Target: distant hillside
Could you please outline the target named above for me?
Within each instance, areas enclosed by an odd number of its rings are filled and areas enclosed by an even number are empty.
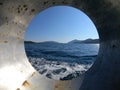
[[[35,43],[37,42],[29,41],[24,41],[24,43]]]
[[[76,40],[73,40],[67,43],[67,44],[71,44],[75,43],[79,44],[79,43],[83,44],[81,43],[90,44],[98,44],[99,43],[99,39],[92,39],[80,40],[74,39]],[[39,42],[27,41],[24,42],[27,43],[31,43],[44,44],[62,44],[64,43],[60,43],[55,41],[51,41]]]
[[[29,41],[25,41],[25,43],[30,43],[43,44],[60,44],[57,42],[53,41],[49,41],[39,42]]]
[[[76,40],[73,40],[67,43],[81,43],[81,40],[74,39]]]
[[[84,43],[91,43],[95,44],[99,43],[99,39],[87,39],[81,42]]]
[[[77,39],[73,40],[67,43],[79,43],[92,44],[98,44],[99,43],[99,39],[92,39],[80,40],[75,40]]]
[[[54,41],[47,41],[43,42],[37,42],[40,44],[60,44],[58,42]]]

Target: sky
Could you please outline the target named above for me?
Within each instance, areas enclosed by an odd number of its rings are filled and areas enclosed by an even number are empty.
[[[40,42],[49,41],[55,41],[63,43],[65,43],[75,39],[82,40],[89,39],[87,38],[97,39],[99,38],[98,35],[95,25],[93,23],[87,15],[81,11],[75,8],[67,6],[54,6],[56,7],[51,7],[47,9],[44,10],[36,15],[32,20],[28,26],[28,27],[25,34],[25,40],[28,41]]]

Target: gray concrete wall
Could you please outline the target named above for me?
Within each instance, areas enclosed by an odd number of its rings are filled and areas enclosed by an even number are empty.
[[[0,90],[119,90],[120,88],[120,59],[120,29],[119,31],[120,25],[120,0],[0,0]],[[81,87],[81,85],[82,79],[81,81],[82,76],[76,79],[68,81],[57,81],[49,79],[37,73],[28,61],[26,55],[25,56],[24,43],[24,33],[29,23],[35,15],[36,15],[43,10],[47,8],[52,6],[56,6],[57,5],[66,5],[71,6],[77,8],[81,10],[89,16],[96,26],[97,29],[100,37],[100,48],[98,57],[96,61],[92,67],[86,73]]]

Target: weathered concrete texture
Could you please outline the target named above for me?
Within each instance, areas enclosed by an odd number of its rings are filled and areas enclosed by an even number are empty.
[[[97,59],[93,66],[92,67],[86,74],[82,85],[80,89],[81,90],[119,90],[120,88],[120,84],[119,86],[120,80],[120,67],[119,69],[120,61],[120,24],[120,0],[113,1],[111,0],[84,0],[84,2],[76,0],[75,0],[77,3],[77,7],[80,8],[86,12],[94,22],[97,28],[100,38],[101,43],[100,48],[99,54]],[[80,6],[81,4],[82,2],[82,6]]]
[[[120,48],[120,42],[116,40],[114,40],[110,42],[101,43],[101,47],[98,58],[94,65],[93,66],[86,74],[82,86],[80,90],[120,90],[120,84],[119,86],[120,80],[120,67],[119,69],[120,63],[120,52],[119,54]]]
[[[120,88],[120,55],[120,4],[120,0],[0,0],[0,90],[80,90],[93,90],[119,90]],[[81,88],[80,86],[82,81],[80,76],[80,78],[68,81],[57,81],[49,79],[37,73],[32,67],[30,63],[29,63],[25,54],[24,45],[24,33],[29,23],[34,16],[43,10],[47,8],[52,6],[56,6],[57,5],[66,5],[75,7],[82,10],[85,13],[91,18],[96,26],[97,29],[100,37],[100,49],[98,57],[95,63],[89,71],[85,74],[83,82]]]

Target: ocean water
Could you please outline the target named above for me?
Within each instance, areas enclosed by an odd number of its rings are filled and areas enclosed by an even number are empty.
[[[65,43],[46,42],[48,43],[25,43],[25,46],[26,54],[33,67],[41,74],[50,78],[57,80],[69,80],[77,77],[84,73],[90,68],[96,59],[98,52],[99,48],[99,44],[87,44],[73,43],[69,43],[63,44]]]

